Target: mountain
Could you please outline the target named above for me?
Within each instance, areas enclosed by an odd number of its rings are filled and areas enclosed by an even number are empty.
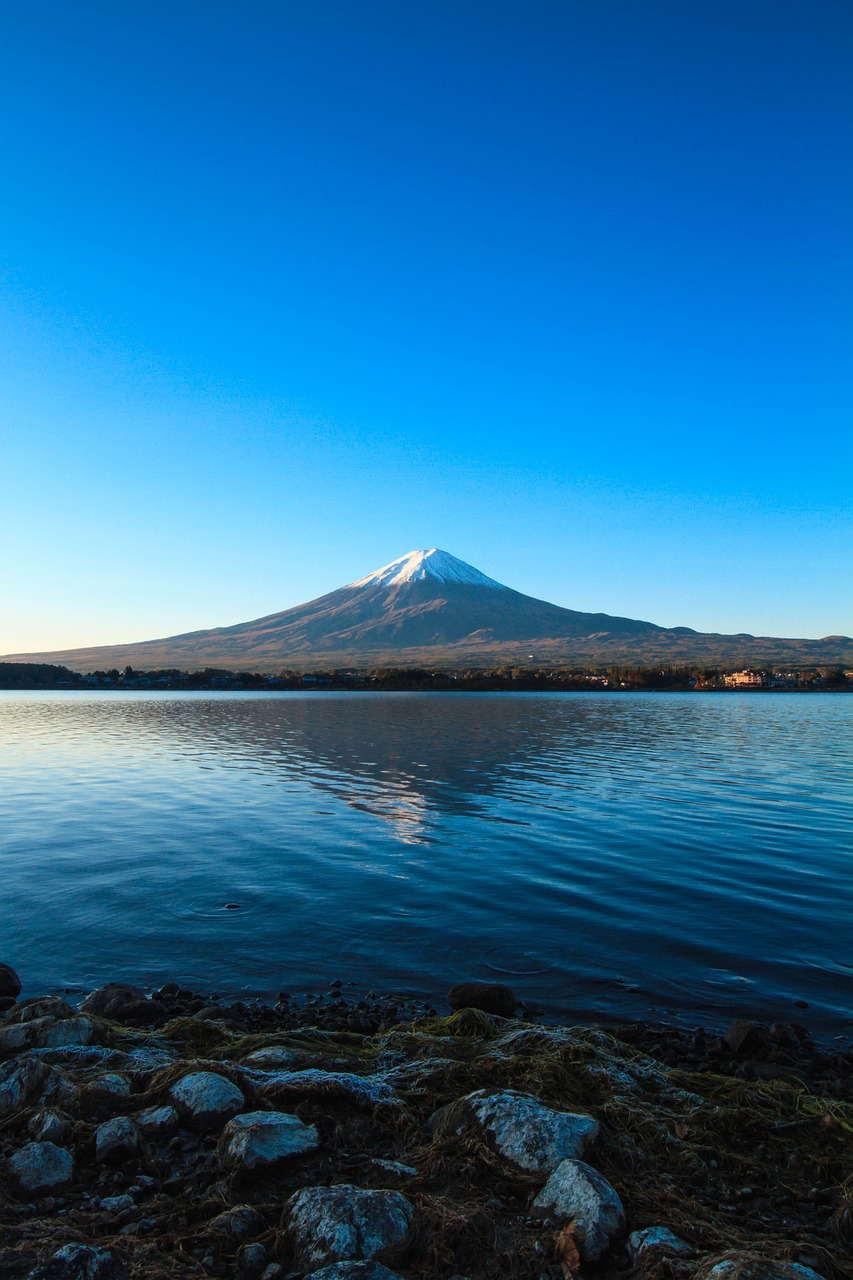
[[[502,664],[697,662],[740,664],[786,662],[799,665],[853,663],[853,640],[843,636],[808,641],[699,633],[685,627],[667,628],[648,622],[605,614],[574,611],[528,596],[500,584],[447,552],[435,548],[410,552],[365,577],[302,605],[248,622],[144,642],[24,655],[6,655],[6,660],[60,662],[80,672],[117,667],[195,669],[206,666],[276,672],[284,668],[309,669],[388,665],[480,666]]]

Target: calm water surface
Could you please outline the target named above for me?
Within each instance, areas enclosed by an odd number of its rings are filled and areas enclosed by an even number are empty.
[[[30,993],[92,986],[116,978],[153,985],[169,979],[229,994],[321,989],[333,977],[440,997],[462,977],[509,981],[522,996],[561,1016],[664,1017],[718,1025],[735,1013],[806,1019],[823,1033],[849,1033],[853,1000],[853,905],[851,820],[853,697],[831,696],[313,694],[0,694],[2,932],[0,958],[18,968]]]

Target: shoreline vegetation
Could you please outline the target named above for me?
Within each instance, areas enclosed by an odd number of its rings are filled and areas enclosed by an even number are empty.
[[[734,671],[710,666],[619,666],[569,668],[509,666],[452,669],[399,667],[335,670],[284,670],[275,674],[210,667],[186,672],[175,668],[104,670],[82,673],[57,664],[0,662],[0,690],[86,690],[262,691],[491,692],[732,692],[773,693],[797,691],[853,692],[853,670],[829,666]]]
[[[4,1280],[165,1280],[206,1276],[232,1280],[490,1280],[497,1275],[528,1280],[569,1280],[624,1275],[650,1280],[845,1280],[853,1278],[853,1048],[817,1047],[798,1024],[736,1021],[721,1036],[638,1023],[610,1027],[543,1025],[505,985],[466,983],[451,989],[444,1010],[397,992],[351,994],[354,984],[336,979],[315,996],[280,993],[276,1003],[233,1002],[168,984],[151,993],[116,982],[86,996],[78,1010],[55,995],[20,1000],[21,981],[9,966],[0,966],[0,1268]]]

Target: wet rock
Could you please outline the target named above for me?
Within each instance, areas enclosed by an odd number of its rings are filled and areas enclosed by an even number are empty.
[[[215,1128],[236,1114],[246,1104],[242,1091],[228,1079],[216,1073],[204,1071],[188,1073],[170,1088],[170,1097],[180,1115],[197,1128]]]
[[[725,1032],[723,1038],[725,1044],[736,1056],[746,1058],[760,1053],[770,1048],[772,1042],[770,1031],[764,1024],[744,1019],[739,1019],[732,1023]]]
[[[652,1226],[630,1233],[627,1244],[627,1253],[632,1264],[636,1264],[648,1258],[654,1258],[670,1255],[689,1255],[695,1252],[694,1248],[666,1227]]]
[[[127,984],[110,983],[91,993],[83,1002],[81,1006],[82,1011],[110,1021],[126,1025],[143,1026],[160,1026],[168,1020],[169,1015],[165,1005],[157,1000],[149,999],[141,989]]]
[[[172,1106],[148,1107],[137,1113],[134,1118],[138,1129],[145,1137],[164,1137],[174,1132],[178,1125],[178,1114]]]
[[[14,1003],[19,995],[22,988],[21,980],[16,972],[8,965],[0,963],[0,999],[7,1000]]]
[[[563,1160],[580,1156],[596,1141],[599,1133],[599,1123],[590,1116],[559,1111],[547,1107],[534,1097],[510,1089],[492,1094],[479,1090],[440,1110],[431,1120],[430,1129],[440,1136],[461,1132],[472,1124],[479,1128],[502,1158],[527,1172],[551,1174]]]
[[[237,1241],[262,1233],[265,1229],[265,1223],[258,1211],[249,1205],[237,1205],[216,1216],[209,1224],[211,1230],[225,1236],[229,1239]]]
[[[390,1270],[381,1263],[374,1261],[344,1261],[324,1267],[320,1270],[311,1273],[305,1280],[403,1280],[398,1274]]]
[[[117,1116],[99,1125],[95,1132],[95,1155],[98,1162],[119,1163],[126,1161],[140,1149],[140,1139],[139,1134],[132,1120],[125,1116]]]
[[[263,1080],[258,1087],[258,1095],[265,1100],[277,1102],[291,1101],[309,1096],[342,1099],[362,1108],[371,1108],[384,1103],[395,1105],[399,1104],[399,1099],[389,1084],[379,1076],[359,1076],[351,1073],[307,1069],[302,1071],[282,1072],[272,1075],[250,1077]]]
[[[47,1261],[30,1272],[25,1280],[127,1280],[127,1271],[123,1262],[113,1253],[106,1249],[71,1242],[61,1248]]]
[[[73,1158],[69,1152],[49,1141],[28,1143],[12,1155],[7,1162],[7,1170],[17,1191],[21,1194],[38,1197],[62,1189],[71,1181],[73,1174]]]
[[[290,1198],[290,1228],[296,1251],[305,1265],[376,1259],[392,1254],[405,1246],[411,1233],[414,1215],[411,1204],[399,1192],[386,1190],[368,1190],[342,1184],[331,1187],[303,1189]]]
[[[28,1132],[35,1141],[49,1141],[54,1143],[61,1144],[67,1135],[69,1128],[69,1121],[52,1110],[42,1109],[34,1114],[31,1118],[28,1125]]]
[[[561,1226],[571,1223],[577,1246],[583,1261],[594,1262],[603,1256],[612,1241],[624,1228],[624,1213],[622,1203],[615,1189],[597,1170],[580,1160],[568,1159],[558,1165],[533,1203],[533,1214],[551,1217]]]
[[[49,1017],[56,1019],[64,1019],[74,1016],[75,1011],[67,1002],[58,997],[45,996],[32,998],[17,1004],[6,1017],[6,1026],[32,1020],[36,1018]]]
[[[448,1000],[453,1011],[470,1008],[505,1018],[513,1018],[518,1002],[511,988],[503,984],[470,982],[463,982],[452,987],[448,994]]]
[[[219,1160],[227,1168],[247,1171],[264,1169],[316,1149],[320,1145],[316,1127],[305,1124],[294,1115],[271,1111],[254,1111],[238,1115],[226,1124],[219,1142]]]

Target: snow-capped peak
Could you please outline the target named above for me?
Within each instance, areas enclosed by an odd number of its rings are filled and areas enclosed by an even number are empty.
[[[388,586],[423,580],[483,586],[504,589],[503,585],[489,578],[470,565],[439,549],[433,549],[411,551],[363,578],[348,585],[352,587],[363,587],[371,585],[381,585]]]

